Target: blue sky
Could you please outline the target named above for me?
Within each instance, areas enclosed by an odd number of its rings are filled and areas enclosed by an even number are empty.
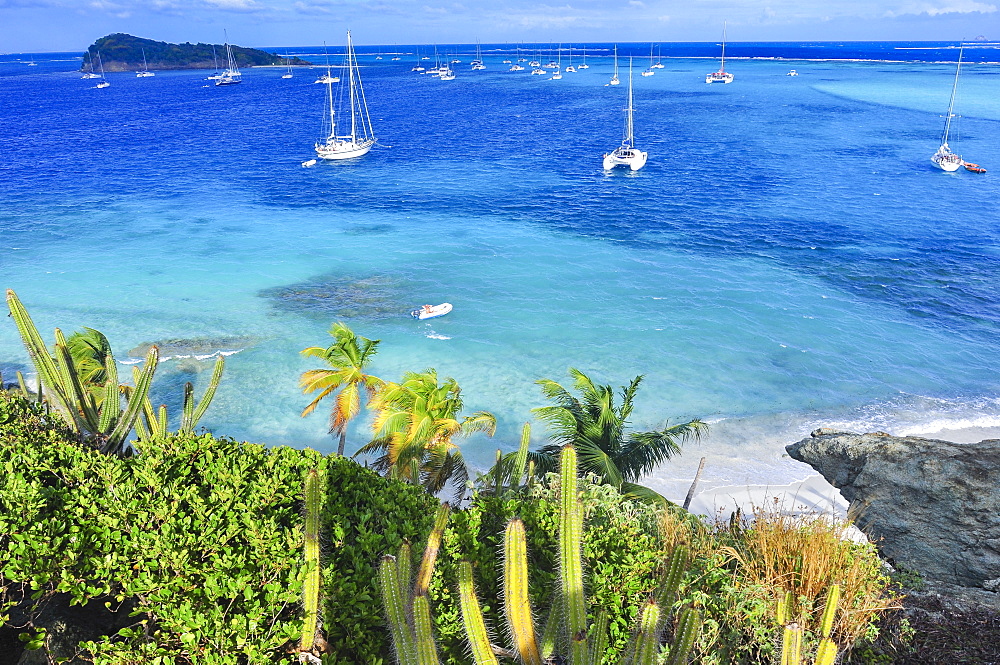
[[[489,42],[657,42],[718,40],[724,20],[728,21],[729,41],[868,40],[970,40],[979,35],[1000,41],[1000,0],[457,0],[82,0],[0,0],[0,53],[81,50],[105,33],[122,32],[167,42],[222,42],[225,27],[233,43],[250,46],[316,45],[325,40],[339,45],[347,28],[351,28],[358,44]]]

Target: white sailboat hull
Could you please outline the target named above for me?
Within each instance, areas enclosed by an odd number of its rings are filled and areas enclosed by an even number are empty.
[[[946,144],[941,146],[935,154],[931,156],[931,161],[939,168],[947,172],[953,172],[958,170],[964,163],[961,157],[952,152]]]
[[[728,84],[733,82],[734,78],[733,74],[726,72],[715,72],[707,75],[706,78],[706,83],[710,84],[713,83],[721,83]]]
[[[649,153],[632,148],[619,148],[611,153],[605,154],[603,160],[603,166],[605,170],[612,170],[618,166],[628,166],[633,172],[641,169],[646,163]]]
[[[317,143],[314,147],[319,158],[326,160],[339,160],[355,158],[367,154],[375,143],[372,139],[357,141],[335,139],[331,139],[324,143]]]

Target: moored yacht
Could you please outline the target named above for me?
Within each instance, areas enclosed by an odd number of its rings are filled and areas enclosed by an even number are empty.
[[[648,153],[637,149],[634,145],[632,67],[630,58],[629,75],[629,84],[624,126],[622,144],[613,151],[604,155],[603,160],[603,166],[605,170],[611,170],[617,166],[628,166],[633,172],[641,169],[647,161]]]

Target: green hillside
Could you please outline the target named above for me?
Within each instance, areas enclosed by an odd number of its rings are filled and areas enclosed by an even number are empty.
[[[188,69],[215,69],[217,57],[220,67],[224,68],[226,63],[225,45],[219,44],[214,45],[216,57],[213,57],[213,44],[195,43],[174,44],[137,37],[122,33],[114,33],[98,39],[89,47],[89,57],[85,53],[81,71],[90,71],[92,59],[99,51],[105,71],[130,71],[142,69],[144,51],[149,70]],[[243,47],[231,46],[238,68],[285,64],[285,58],[261,50]],[[291,65],[309,65],[313,63],[297,58],[291,58]]]

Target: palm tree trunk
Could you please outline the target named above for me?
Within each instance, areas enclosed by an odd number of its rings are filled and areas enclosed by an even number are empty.
[[[338,455],[342,457],[344,453],[346,441],[346,432],[343,430],[340,434],[338,451]]]

